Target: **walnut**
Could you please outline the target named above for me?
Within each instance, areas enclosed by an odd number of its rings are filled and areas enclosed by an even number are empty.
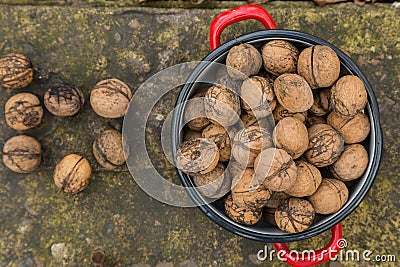
[[[331,172],[335,178],[344,181],[349,181],[357,179],[361,177],[364,173],[368,165],[369,158],[366,149],[362,145],[358,144],[354,144],[350,145],[346,145],[341,155],[338,159],[330,168]]]
[[[306,81],[302,76],[295,74],[283,74],[276,79],[274,83],[274,91],[278,102],[286,109],[291,112],[303,112],[308,110],[313,104],[313,95],[311,89]]]
[[[228,175],[223,164],[219,162],[214,169],[206,174],[196,173],[191,174],[194,183],[197,187],[196,189],[203,195],[210,198],[219,198],[223,196],[230,191],[231,185],[231,180]]]
[[[271,196],[272,191],[263,186],[264,179],[257,179],[254,174],[254,170],[250,168],[247,168],[242,175],[235,178],[232,183],[232,198],[235,204],[241,207],[248,207],[252,208],[259,209],[263,208]]]
[[[258,76],[253,76],[243,81],[240,90],[240,94],[242,101],[242,108],[247,112],[251,112],[257,119],[270,115],[275,108],[276,104],[275,95],[273,89],[273,83],[270,83],[268,79]]]
[[[218,163],[219,157],[219,151],[217,146],[211,139],[207,138],[200,138],[190,141],[186,141],[180,144],[176,157],[177,166],[182,172],[187,173],[196,173],[205,174],[213,170]]]
[[[57,187],[63,190],[64,192],[74,194],[78,193],[85,189],[88,185],[91,174],[91,167],[89,163],[86,158],[76,154],[69,154],[62,159],[55,167],[53,179]]]
[[[324,178],[316,192],[312,195],[307,198],[311,203],[315,209],[316,213],[323,214],[331,214],[336,212],[340,210],[347,201],[348,197],[348,190],[346,186],[343,182],[336,179]]]
[[[206,115],[204,107],[204,98],[208,89],[209,88],[204,88],[206,89],[201,90],[194,95],[187,103],[185,109],[184,116],[184,120],[188,127],[193,130],[198,131],[202,131],[206,126],[210,124],[210,120],[206,117]]]
[[[247,128],[248,127],[252,125],[258,125],[258,123],[257,118],[251,113],[249,113],[245,111],[243,113],[242,111],[240,118],[243,124],[243,126]]]
[[[82,92],[77,88],[73,85],[69,84],[59,84],[54,86],[47,91],[44,96],[44,104],[48,111],[54,115],[62,117],[71,116],[75,114],[83,107],[84,103],[84,97]]]
[[[308,114],[306,118],[306,126],[309,127],[310,127],[316,124],[327,124],[327,121],[325,116],[321,117],[322,116],[317,116],[310,114]]]
[[[296,181],[297,175],[297,168],[292,158],[288,153],[281,149],[269,148],[264,150],[259,154],[255,160],[254,166],[256,177],[264,178],[264,186],[268,188],[273,191],[284,191],[291,187]]]
[[[299,56],[297,65],[298,73],[306,79],[312,89],[327,87],[333,85],[335,81],[339,78],[340,70],[340,61],[337,55],[333,49],[328,46],[317,45],[306,48],[302,51]]]
[[[257,223],[262,217],[262,209],[254,209],[247,207],[240,207],[233,202],[231,194],[226,198],[225,203],[225,212],[229,218],[233,220],[234,222],[245,225],[253,225]]]
[[[329,88],[324,88],[326,89],[318,90],[312,90],[313,94],[314,100],[313,104],[309,110],[311,114],[318,116],[323,116],[329,113],[331,110],[330,98],[331,92]]]
[[[327,118],[327,123],[337,130],[341,135],[345,143],[349,144],[358,143],[364,141],[367,137],[370,131],[370,122],[368,116],[364,113],[359,113],[354,117],[349,119],[339,116],[335,112],[331,112]]]
[[[277,76],[286,73],[294,73],[296,70],[299,53],[298,49],[290,43],[283,40],[273,40],[264,45],[262,49],[262,56],[265,70],[272,74]]]
[[[204,99],[205,112],[206,116],[215,122],[225,127],[231,126],[235,124],[239,120],[240,110],[240,101],[238,95],[234,92],[221,85],[213,85],[207,92]]]
[[[237,179],[236,180],[244,174],[244,172],[247,168],[236,161],[237,160],[231,159],[233,160],[230,160],[228,165],[227,166],[227,170],[232,181],[233,180]]]
[[[366,105],[367,101],[367,93],[363,83],[359,77],[351,75],[347,75],[340,78],[333,86],[331,90],[331,101],[333,109],[337,114],[345,118],[351,118],[363,111]]]
[[[30,59],[26,55],[14,53],[10,53],[0,58],[0,78],[3,87],[8,88],[14,89],[18,89],[26,87],[31,83],[33,79],[33,75],[34,71]]]
[[[28,173],[32,172],[40,165],[41,159],[41,146],[39,142],[35,139],[29,136],[23,135],[19,135],[11,138],[6,141],[3,148],[3,162],[5,166],[14,172],[19,173]]]
[[[43,115],[43,109],[39,100],[36,96],[30,93],[20,93],[15,95],[8,99],[5,105],[5,115],[6,123],[12,128],[16,130],[27,130],[33,128],[37,126],[41,123]]]
[[[184,137],[183,141],[188,141],[193,140],[197,138],[202,138],[202,132],[192,130],[189,128],[184,131]]]
[[[273,139],[277,148],[280,148],[286,151],[292,158],[297,159],[307,150],[309,141],[307,129],[305,125],[299,120],[292,117],[288,117],[284,118],[278,122],[273,133]]]
[[[324,167],[330,165],[336,161],[341,154],[344,148],[344,143],[343,139],[337,131],[330,126],[326,124],[317,124],[312,126],[308,129],[309,141],[309,149],[305,153],[307,160],[312,164],[318,167]]]
[[[297,179],[295,184],[285,191],[286,194],[296,197],[302,197],[309,196],[315,193],[321,182],[322,178],[320,171],[313,165],[305,161],[299,160],[301,161],[296,162],[297,170]]]
[[[105,118],[119,118],[125,115],[127,109],[132,96],[131,90],[126,84],[121,81],[117,79],[109,79],[98,82],[92,90],[90,96],[90,103],[92,108],[96,114]]]
[[[252,167],[257,156],[262,150],[273,146],[271,135],[269,131],[256,125],[253,125],[238,131],[233,140],[232,149],[232,154],[236,161],[237,161],[244,166]]]
[[[290,198],[291,196],[282,191],[278,192],[276,191],[272,192],[272,193],[270,198],[266,204],[265,207],[273,209],[277,209],[280,205],[284,203],[284,201]]]
[[[275,212],[275,220],[278,228],[286,232],[291,233],[297,233],[302,232],[308,229],[311,225],[315,217],[315,211],[313,207],[309,201],[303,199],[297,198],[290,198],[283,203]]]
[[[114,169],[121,165],[125,163],[125,158],[121,133],[115,130],[105,130],[100,134],[94,142],[92,147],[94,156],[100,165],[108,169]]]
[[[232,47],[229,51],[226,60],[228,74],[232,77],[236,79],[240,79],[246,76],[251,76],[257,74],[261,68],[262,64],[262,57],[260,53],[256,48],[249,44],[245,43],[246,44],[242,44]]]
[[[219,149],[220,156],[219,159],[220,162],[227,162],[230,160],[231,156],[231,143],[230,138],[225,128],[219,125],[215,124],[212,123],[205,128],[202,133],[202,137],[206,138],[210,138],[216,144]]]
[[[291,112],[278,103],[277,106],[273,112],[273,116],[275,120],[276,123],[280,121],[282,118],[289,117],[293,117],[299,120],[304,123],[306,119],[307,115],[307,111],[301,112]]]

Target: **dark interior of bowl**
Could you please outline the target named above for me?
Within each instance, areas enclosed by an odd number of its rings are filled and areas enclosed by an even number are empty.
[[[178,170],[178,174],[188,193],[205,215],[222,227],[236,234],[252,239],[265,242],[287,242],[299,240],[311,237],[321,233],[329,229],[341,221],[355,209],[365,196],[372,184],[379,166],[382,144],[382,137],[379,122],[377,102],[372,89],[366,78],[352,60],[344,53],[332,45],[318,38],[300,32],[281,30],[267,30],[247,34],[237,38],[222,45],[208,55],[196,68],[188,79],[179,96],[177,103],[182,103],[188,99],[199,89],[205,86],[205,84],[197,81],[204,81],[206,76],[213,72],[210,62],[216,62],[224,64],[228,52],[230,48],[241,43],[249,43],[257,48],[261,48],[267,41],[279,39],[288,41],[295,45],[300,51],[307,47],[318,44],[330,46],[339,56],[341,63],[341,76],[349,74],[356,75],[364,82],[368,95],[368,103],[365,109],[366,114],[368,115],[371,123],[371,130],[369,136],[363,143],[369,154],[369,163],[367,169],[362,177],[356,180],[349,188],[349,198],[347,202],[341,210],[334,214],[325,216],[317,216],[312,226],[307,230],[303,232],[294,234],[284,233],[277,228],[271,225],[264,219],[255,225],[251,226],[246,226],[235,223],[225,215],[223,198],[209,204],[205,204],[206,200],[199,192],[194,189],[194,185],[190,177]],[[174,155],[176,155],[176,149],[179,145],[182,139],[182,132],[179,131],[183,123],[183,116],[184,104],[180,109],[176,109],[174,115],[173,124],[172,142]]]

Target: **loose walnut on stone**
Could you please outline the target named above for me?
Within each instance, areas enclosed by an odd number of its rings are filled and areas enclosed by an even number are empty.
[[[299,158],[303,153],[307,150],[309,141],[308,136],[307,128],[302,122],[295,118],[291,117],[286,117],[288,118],[284,118],[278,122],[274,130],[273,137],[276,147],[284,150],[295,159]]]
[[[348,190],[346,186],[343,182],[336,179],[324,178],[316,192],[308,198],[311,203],[315,209],[316,213],[323,214],[331,214],[336,212],[340,210],[344,205],[347,201],[348,197]]]
[[[336,161],[341,154],[344,148],[344,143],[343,139],[337,131],[330,126],[326,124],[317,124],[312,126],[308,129],[309,141],[309,149],[305,153],[307,160],[314,165],[318,167],[324,167],[330,165]]]
[[[253,125],[238,131],[233,140],[232,149],[232,154],[236,161],[243,165],[243,166],[252,167],[257,156],[263,149],[269,148],[273,146],[271,135],[267,130],[256,125]]]
[[[242,207],[249,207],[257,209],[263,208],[271,196],[272,191],[265,187],[264,187],[263,183],[264,179],[258,179],[254,174],[254,169],[248,168],[244,171],[243,175],[235,178],[232,183],[232,198],[235,204]]]
[[[44,104],[48,111],[54,115],[62,117],[71,116],[75,114],[83,107],[84,101],[84,97],[82,92],[77,88],[73,85],[69,84],[59,84],[54,86],[47,91],[44,96]]]
[[[187,173],[196,173],[205,174],[213,170],[218,163],[219,159],[219,150],[217,146],[211,139],[207,138],[199,138],[190,141],[186,141],[180,144],[177,154],[176,158],[177,166],[182,172]]]
[[[315,193],[321,182],[322,178],[320,171],[313,165],[305,161],[299,160],[301,161],[296,162],[297,170],[297,178],[296,183],[286,190],[285,191],[286,194],[296,197],[302,197],[309,196]]]
[[[262,217],[262,209],[254,209],[247,207],[241,207],[237,205],[233,202],[231,194],[226,198],[225,203],[225,211],[228,217],[232,219],[234,222],[245,225],[253,225],[257,223]]]
[[[358,144],[354,144],[350,145],[346,145],[341,155],[338,159],[330,168],[331,172],[334,176],[334,177],[343,181],[349,181],[357,179],[361,177],[364,173],[368,165],[369,158],[366,149],[362,145]]]
[[[291,187],[296,181],[297,177],[297,168],[292,158],[288,153],[281,149],[272,148],[268,148],[260,153],[255,160],[254,167],[257,178],[264,178],[264,186],[268,188],[273,191],[284,191]]]
[[[256,75],[259,71],[262,65],[262,57],[260,53],[256,48],[249,44],[245,43],[232,47],[229,51],[226,60],[226,65],[228,66],[227,70],[230,76],[235,78],[240,77]]]
[[[299,53],[298,49],[290,43],[283,40],[274,40],[267,43],[262,49],[262,54],[264,66],[265,70],[274,75],[280,75],[286,73],[294,73],[296,70]]]
[[[24,135],[19,135],[11,138],[6,141],[3,148],[3,162],[7,168],[15,172],[20,173],[28,173],[33,171],[40,165],[41,159],[41,145],[37,140],[32,137]]]
[[[195,173],[191,174],[194,182],[197,187],[196,189],[202,194],[207,197],[212,198],[219,198],[223,196],[230,191],[231,185],[231,180],[227,172],[225,172],[225,168],[222,163],[218,163],[216,167],[211,171],[205,174]]]
[[[102,117],[109,118],[119,118],[124,116],[132,96],[131,90],[126,84],[121,81],[117,79],[109,79],[98,82],[92,90],[90,96],[90,102],[91,106],[95,113]]]
[[[33,73],[34,71],[30,59],[26,55],[14,53],[10,53],[0,58],[0,78],[3,87],[8,88],[14,89],[18,89],[26,87],[32,82],[33,78]]]
[[[306,48],[302,51],[299,56],[298,60],[298,64],[297,68],[300,75],[304,77],[307,81],[312,89],[328,87],[332,85],[339,78],[340,70],[340,61],[337,55],[333,49],[328,46],[317,45]]]
[[[100,165],[108,169],[114,169],[121,165],[125,162],[125,158],[124,153],[121,133],[115,130],[106,130],[101,133],[93,143],[93,153],[96,159]]]
[[[313,207],[309,201],[303,199],[297,198],[290,198],[283,203],[275,212],[275,221],[278,227],[282,230],[289,233],[297,233],[302,232],[308,229],[311,225],[315,217],[315,211]]]
[[[333,86],[331,90],[331,101],[334,112],[343,117],[348,119],[353,117],[364,110],[367,102],[367,93],[364,85],[360,78],[356,76],[352,75],[348,75],[340,78]]]
[[[5,105],[5,115],[6,123],[12,128],[16,130],[27,130],[33,128],[41,123],[43,115],[43,109],[39,100],[36,96],[30,93],[20,93],[15,95],[8,99]]]
[[[234,92],[223,86],[219,85],[213,85],[207,92],[205,96],[204,101],[205,111],[206,117],[219,124],[225,127],[231,126],[235,124],[239,120],[240,112],[240,101],[238,95]]]
[[[283,107],[291,112],[304,112],[308,110],[312,106],[314,101],[313,96],[311,89],[306,81],[302,76],[295,74],[283,74],[276,79],[274,83],[274,90],[276,97],[278,101]]]
[[[359,113],[354,117],[350,119],[345,118],[338,115],[334,112],[331,112],[327,118],[327,123],[337,130],[341,135],[345,143],[349,144],[358,143],[364,141],[368,135],[370,131],[370,122],[368,116],[364,113]]]
[[[53,178],[55,183],[57,187],[63,190],[64,192],[74,194],[78,193],[85,189],[88,185],[91,174],[91,167],[87,159],[79,155],[75,154],[71,154],[66,156],[56,165]]]

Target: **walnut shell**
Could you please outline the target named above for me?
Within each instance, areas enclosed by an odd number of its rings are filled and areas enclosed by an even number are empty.
[[[204,99],[205,112],[206,116],[215,122],[225,127],[231,126],[235,124],[239,120],[240,110],[240,101],[238,95],[234,92],[230,90],[223,86],[217,85],[213,85],[207,92]]]
[[[230,160],[228,165],[227,166],[227,170],[231,179],[232,180],[236,180],[244,174],[244,172],[247,168],[236,161],[237,160],[231,159],[233,160]]]
[[[306,126],[299,120],[290,116],[279,121],[276,126],[273,133],[273,139],[277,148],[280,148],[286,151],[294,159],[298,158],[307,150],[309,141],[308,136],[308,132]]]
[[[246,207],[240,207],[233,202],[231,194],[226,198],[225,203],[225,212],[227,216],[235,222],[240,224],[247,225],[253,225],[257,223],[262,217],[262,209],[254,209]]]
[[[344,143],[343,139],[339,133],[334,129],[330,126],[326,124],[317,124],[312,126],[308,129],[309,141],[309,149],[305,153],[307,160],[312,164],[318,167],[324,167],[333,164],[338,158],[341,154],[344,148]]]
[[[17,89],[27,87],[31,83],[33,79],[33,75],[34,71],[30,59],[26,55],[14,53],[10,53],[0,58],[0,79],[2,82],[2,86],[6,88]]]
[[[210,138],[216,144],[219,149],[219,155],[220,153],[219,161],[222,162],[226,162],[230,160],[231,156],[231,143],[230,138],[225,128],[219,125],[215,124],[212,123],[205,128],[202,133],[202,137],[206,138]]]
[[[301,112],[291,112],[278,103],[274,111],[273,112],[273,116],[276,123],[280,121],[282,119],[286,117],[293,117],[299,120],[304,123],[306,123],[305,122],[307,115],[307,111]]]
[[[8,99],[5,105],[5,115],[6,123],[12,128],[16,130],[27,130],[35,127],[41,123],[43,115],[43,109],[39,100],[36,96],[30,93],[20,93],[15,95]]]
[[[286,73],[294,73],[296,70],[299,53],[298,49],[290,43],[283,40],[273,40],[264,45],[262,49],[262,53],[263,63],[265,70],[272,74],[277,76]]]
[[[259,154],[255,160],[254,166],[256,177],[264,178],[264,186],[268,188],[273,191],[284,191],[291,187],[296,181],[297,175],[297,168],[292,158],[288,153],[281,149],[269,148],[264,150]]]
[[[338,159],[330,168],[331,172],[335,178],[344,181],[349,181],[357,179],[361,177],[364,173],[368,165],[369,160],[368,153],[362,145],[358,144],[354,144],[350,145],[346,145],[341,155]]]
[[[302,51],[299,56],[297,65],[298,73],[306,79],[312,89],[327,87],[333,85],[335,81],[339,78],[340,70],[340,61],[337,55],[333,49],[328,46],[317,45],[306,48]]]
[[[264,179],[257,179],[254,173],[254,169],[248,168],[244,171],[243,175],[235,178],[232,183],[232,198],[235,204],[241,207],[249,207],[257,209],[263,208],[271,196],[272,191],[263,186]]]
[[[107,118],[119,118],[124,116],[132,96],[131,90],[126,84],[121,81],[117,79],[109,79],[98,82],[92,90],[90,96],[90,103],[92,108],[97,115]]]
[[[115,130],[105,130],[100,134],[94,142],[92,147],[94,156],[99,164],[104,167],[108,169],[114,169],[121,165],[125,163],[125,158],[123,146],[121,133]]]
[[[184,121],[189,128],[196,131],[202,131],[206,126],[210,124],[210,121],[206,116],[204,105],[204,98],[208,89],[207,87],[204,91],[204,89],[196,93],[187,103],[185,108],[184,117]]]
[[[306,126],[309,127],[310,127],[316,124],[327,124],[327,121],[325,116],[321,117],[322,116],[317,116],[310,114],[308,114],[306,118]]]
[[[270,115],[276,106],[275,95],[273,89],[273,83],[270,83],[269,80],[260,76],[253,76],[243,81],[240,90],[240,96],[242,100],[242,108],[247,112],[251,112],[255,117],[260,118]]]
[[[358,143],[364,141],[367,137],[370,131],[370,122],[368,116],[364,113],[359,113],[354,117],[350,119],[344,118],[338,115],[334,112],[331,112],[327,118],[327,123],[330,125],[340,133],[345,143],[350,144]]]
[[[309,201],[303,199],[297,198],[290,198],[283,203],[275,212],[275,220],[278,228],[286,232],[291,233],[297,233],[302,232],[308,229],[312,224],[315,217],[315,211],[313,207]]]
[[[339,115],[345,118],[351,118],[363,111],[366,105],[367,101],[367,92],[363,83],[359,77],[351,75],[347,75],[340,78],[333,86],[331,90],[331,101],[333,110]]]
[[[297,170],[297,179],[295,184],[285,191],[286,194],[296,197],[302,197],[309,196],[315,193],[321,182],[322,178],[320,171],[313,165],[305,161],[299,160],[301,161],[296,162]]]
[[[340,210],[344,205],[347,201],[348,197],[348,190],[346,186],[343,182],[336,179],[324,178],[316,192],[312,195],[308,197],[308,199],[314,207],[316,213],[323,214],[331,214],[336,212]]]
[[[273,191],[270,198],[266,204],[265,207],[273,209],[276,209],[288,199],[291,197],[291,196],[282,191],[278,192],[277,191]]]
[[[85,189],[88,185],[91,174],[91,167],[87,159],[79,155],[75,154],[69,154],[61,159],[55,167],[53,179],[57,187],[63,190],[64,192],[74,194],[78,193]]]
[[[243,165],[243,166],[252,167],[257,156],[262,150],[273,146],[271,135],[269,131],[256,125],[253,125],[238,131],[233,140],[232,149],[232,154],[236,161]]]
[[[229,51],[226,60],[227,70],[229,75],[234,78],[242,78],[254,75],[258,73],[261,68],[262,64],[262,57],[260,53],[256,48],[249,44],[245,43],[246,44],[242,44],[232,47]]]
[[[11,138],[6,141],[3,148],[3,154],[2,158],[5,166],[14,172],[19,173],[28,173],[33,171],[40,165],[41,159],[41,146],[39,142],[35,139],[29,136],[23,135],[19,135]]]
[[[44,96],[44,104],[48,111],[54,115],[62,117],[71,116],[75,114],[83,107],[84,103],[84,97],[82,92],[77,88],[73,85],[69,84],[59,84],[54,86],[47,91]]]
[[[180,144],[176,157],[177,166],[182,172],[187,173],[196,173],[205,174],[213,170],[218,163],[219,159],[219,150],[215,143],[211,139],[207,138],[200,138],[190,141],[186,141]]]
[[[302,76],[295,74],[283,74],[276,79],[274,83],[274,91],[278,102],[286,109],[291,112],[304,112],[308,110],[312,106],[314,101],[313,96],[311,89],[306,81]]]
[[[241,120],[243,124],[246,128],[252,125],[258,125],[258,123],[257,118],[251,113],[249,113],[245,111],[243,112],[242,112],[240,116],[240,120]]]
[[[313,90],[313,96],[314,100],[313,104],[309,110],[311,114],[318,116],[323,116],[329,113],[332,109],[330,102],[330,98],[331,92],[329,88],[324,88],[326,89],[318,90]]]
[[[231,180],[225,169],[224,165],[222,163],[218,163],[214,169],[206,174],[194,173],[191,175],[194,182],[197,187],[196,189],[203,195],[210,198],[219,198],[223,196],[230,191],[231,185]]]
[[[189,128],[187,129],[186,129],[184,133],[184,137],[183,141],[188,141],[193,140],[198,138],[202,138],[202,132],[192,130]]]

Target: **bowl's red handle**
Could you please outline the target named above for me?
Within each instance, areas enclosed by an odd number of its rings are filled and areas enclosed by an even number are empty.
[[[339,223],[331,228],[332,237],[329,243],[322,249],[315,251],[315,253],[308,253],[302,256],[299,252],[299,254],[295,253],[291,255],[290,251],[285,243],[273,243],[274,246],[277,251],[284,251],[279,254],[281,259],[282,259],[288,264],[292,266],[301,267],[307,267],[316,265],[321,264],[333,258],[339,253],[340,249],[344,247],[343,243],[346,243],[342,238],[342,227],[341,223]]]
[[[252,4],[248,4],[231,9],[220,14],[212,21],[210,28],[210,50],[212,51],[220,45],[220,36],[223,30],[230,25],[237,22],[244,20],[250,19],[254,19],[259,21],[268,29],[277,29],[277,26],[272,18],[268,12],[260,6]]]

